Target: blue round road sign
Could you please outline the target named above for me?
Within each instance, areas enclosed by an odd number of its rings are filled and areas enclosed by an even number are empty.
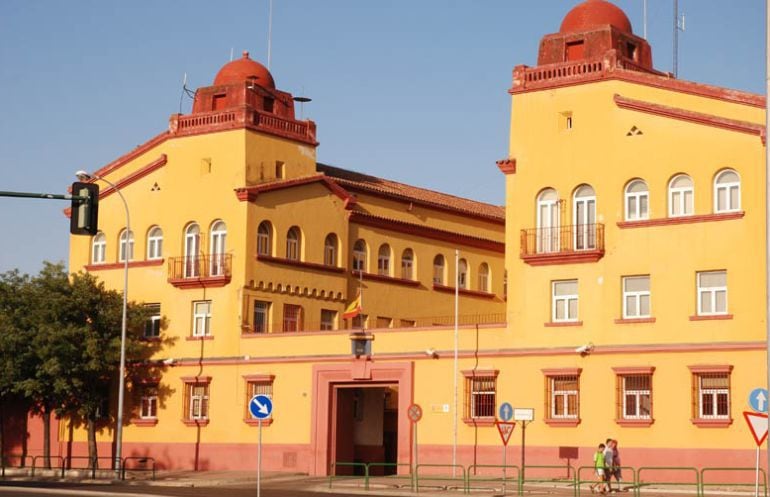
[[[499,418],[506,422],[512,418],[513,414],[513,409],[510,403],[505,402],[499,406]]]
[[[269,417],[273,409],[273,405],[271,400],[267,395],[258,394],[251,398],[249,405],[249,411],[253,418],[258,419],[264,419]]]
[[[755,388],[750,392],[749,397],[749,403],[751,407],[754,411],[761,412],[765,413],[768,412],[768,401],[770,398],[768,395],[768,390],[763,388]]]

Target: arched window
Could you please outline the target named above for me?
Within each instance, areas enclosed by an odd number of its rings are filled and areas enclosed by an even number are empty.
[[[408,248],[403,251],[401,259],[401,278],[411,280],[414,278],[414,254],[412,249]]]
[[[593,188],[589,185],[582,185],[576,189],[573,199],[573,222],[575,231],[574,246],[575,250],[591,250],[596,248],[596,196]]]
[[[163,232],[161,228],[157,226],[153,226],[148,232],[147,239],[147,260],[156,260],[162,258]]]
[[[391,266],[390,264],[391,256],[391,249],[388,244],[384,244],[380,246],[378,253],[378,262],[377,266],[379,275],[390,276],[391,274],[390,270]]]
[[[715,178],[714,193],[714,211],[717,213],[732,212],[739,211],[741,207],[740,194],[740,178],[735,170],[724,170]]]
[[[630,182],[627,186],[625,192],[625,221],[631,221],[649,219],[649,191],[647,185],[644,180],[637,179]]]
[[[258,227],[257,236],[257,255],[265,255],[269,256],[272,255],[272,236],[273,230],[270,221],[262,221]]]
[[[688,175],[678,175],[673,178],[669,185],[669,217],[675,217],[692,215],[694,206],[694,188],[692,180]]]
[[[92,239],[92,255],[91,260],[92,264],[100,264],[105,262],[106,258],[106,237],[103,232],[99,231]]]
[[[479,266],[478,275],[478,290],[484,292],[490,292],[490,287],[489,268],[488,264],[484,262]]]
[[[118,259],[121,263],[127,260],[133,260],[134,250],[134,236],[132,231],[128,231],[124,229],[121,232],[119,238],[119,250]]]
[[[210,276],[221,276],[225,274],[225,251],[227,230],[226,225],[223,221],[219,220],[213,223],[210,230]]]
[[[200,238],[200,229],[197,223],[192,223],[185,229],[185,234],[184,257],[185,261],[184,268],[184,277],[189,278],[194,277],[198,277],[200,272],[199,270]]]
[[[558,193],[553,188],[547,188],[538,195],[537,202],[537,231],[536,235],[537,253],[558,252],[560,247],[559,240],[560,239],[559,232],[560,217]]]
[[[367,258],[367,248],[365,240],[358,239],[355,243],[353,247],[353,270],[356,271],[366,272]]]
[[[462,289],[467,289],[468,281],[468,265],[466,259],[460,259],[458,262],[458,266],[457,283],[458,287]]]
[[[292,260],[300,260],[301,246],[301,233],[298,227],[294,226],[288,230],[287,234],[286,245],[286,258]]]
[[[445,285],[445,259],[443,255],[439,254],[435,256],[433,263],[433,284]]]
[[[338,239],[337,234],[331,233],[326,236],[324,247],[324,264],[328,266],[337,266]]]

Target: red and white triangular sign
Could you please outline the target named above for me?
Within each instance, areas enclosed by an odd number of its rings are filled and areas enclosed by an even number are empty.
[[[514,428],[516,422],[510,422],[496,421],[496,425],[498,430],[504,446],[507,446]]]
[[[743,411],[743,415],[747,422],[753,436],[758,447],[762,445],[762,444],[768,436],[768,414],[747,411]]]

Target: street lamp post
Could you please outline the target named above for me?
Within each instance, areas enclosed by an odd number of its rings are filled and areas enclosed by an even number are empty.
[[[131,229],[130,228],[130,218],[128,205],[126,200],[119,187],[112,182],[95,174],[90,174],[84,171],[79,171],[75,174],[80,181],[91,181],[98,180],[102,181],[114,189],[122,201],[125,210],[126,220],[126,241],[124,257],[124,275],[121,330],[119,377],[119,384],[116,429],[116,445],[114,463],[114,470],[119,473],[121,465],[122,447],[122,433],[124,402],[125,380],[125,359],[127,320],[128,265],[129,258]]]

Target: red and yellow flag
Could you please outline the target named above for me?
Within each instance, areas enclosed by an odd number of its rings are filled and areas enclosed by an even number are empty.
[[[361,294],[359,293],[355,299],[350,303],[343,313],[343,319],[350,319],[354,318],[360,314],[362,310],[361,305]]]

